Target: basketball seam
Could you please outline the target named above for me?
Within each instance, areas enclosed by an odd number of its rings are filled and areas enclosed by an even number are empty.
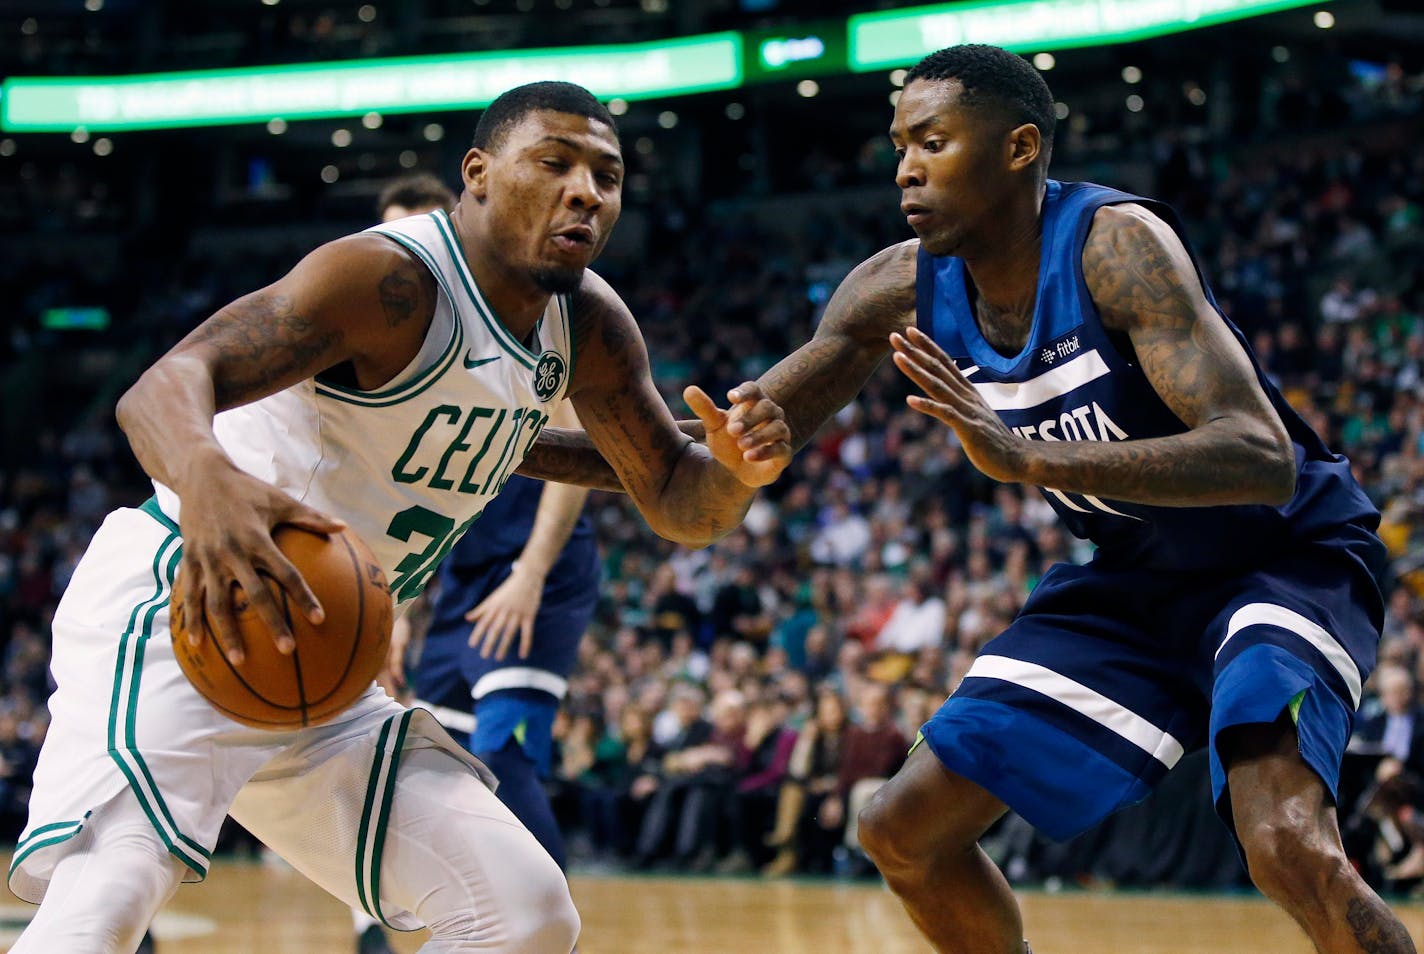
[[[300,648],[296,642],[288,595],[285,589],[279,587],[282,603],[282,610],[285,622],[293,638],[293,648],[290,658],[293,667],[302,727],[308,727],[310,723],[307,700],[300,659]]]

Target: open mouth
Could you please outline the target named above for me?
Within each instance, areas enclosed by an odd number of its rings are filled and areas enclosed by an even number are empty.
[[[914,227],[930,219],[933,215],[933,211],[927,207],[917,204],[910,203],[901,205],[902,214],[904,214],[909,225]]]
[[[594,234],[592,228],[587,225],[579,225],[564,230],[555,234],[552,239],[558,247],[564,250],[586,250],[593,246]]]

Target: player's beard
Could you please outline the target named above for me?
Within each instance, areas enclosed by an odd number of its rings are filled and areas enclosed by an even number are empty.
[[[584,267],[569,267],[539,266],[530,273],[536,286],[543,291],[553,294],[570,294],[577,290],[581,283],[584,271]]]

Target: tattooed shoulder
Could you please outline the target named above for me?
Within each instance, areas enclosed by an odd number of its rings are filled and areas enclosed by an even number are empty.
[[[916,287],[919,240],[911,240],[887,248],[865,260],[848,275],[838,289],[823,319],[825,330],[858,339],[885,340],[891,332],[905,330],[914,320],[916,305]]]
[[[378,291],[382,308],[388,327],[395,328],[413,318],[428,314],[432,310],[435,291],[435,281],[428,269],[409,262],[398,262],[379,280]]]
[[[1106,326],[1115,331],[1130,331],[1141,323],[1189,323],[1195,317],[1200,286],[1190,257],[1171,226],[1139,205],[1131,203],[1103,206],[1096,213],[1082,253],[1083,278]]]

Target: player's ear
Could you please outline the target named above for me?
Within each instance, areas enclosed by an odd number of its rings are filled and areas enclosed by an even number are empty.
[[[477,147],[471,147],[462,160],[461,169],[465,190],[473,196],[478,203],[483,203],[488,193],[489,154]]]
[[[1043,145],[1040,131],[1034,123],[1025,123],[1013,129],[1008,135],[1007,146],[1010,169],[1016,172],[1034,165],[1039,159]]]

